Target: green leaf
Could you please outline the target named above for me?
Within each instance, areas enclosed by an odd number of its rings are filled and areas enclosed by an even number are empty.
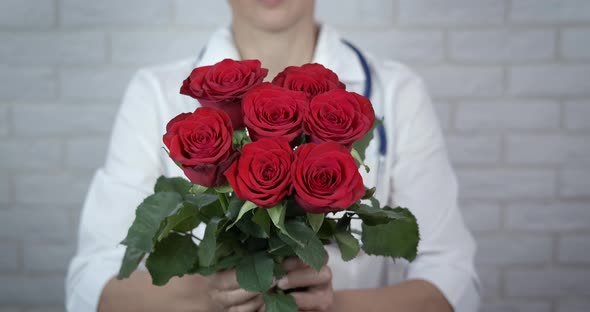
[[[233,134],[232,140],[232,144],[237,147],[239,148],[243,147],[243,145],[250,143],[251,143],[251,140],[246,131],[247,130],[235,130]]]
[[[374,197],[369,198],[370,201],[372,206],[375,208],[381,208],[381,207],[380,203],[378,199]]]
[[[356,206],[351,210],[358,214],[361,219],[362,219],[364,224],[370,225],[387,224],[390,220],[386,212],[382,209],[376,207],[362,204]]]
[[[196,194],[191,194],[189,195],[185,198],[186,202],[187,202],[195,206],[200,209],[211,205],[212,204],[217,202],[219,198],[218,198],[217,194],[202,193],[198,193]]]
[[[321,213],[307,213],[307,218],[309,223],[313,230],[317,233],[321,227],[323,223],[325,216],[325,214]]]
[[[243,256],[235,254],[220,259],[216,266],[216,271],[231,269],[233,268],[242,260]]]
[[[287,294],[271,293],[265,293],[263,296],[265,304],[265,312],[298,312],[298,307],[293,296]]]
[[[233,192],[233,191],[232,187],[228,184],[224,184],[226,185],[219,186],[214,188],[214,189],[217,193],[221,193],[223,194]]]
[[[198,194],[190,194],[185,197],[185,202],[198,208],[201,215],[204,219],[209,220],[215,217],[223,217],[225,214],[219,202],[218,194],[204,193],[200,193]]]
[[[375,129],[378,128],[376,127],[384,121],[376,118],[372,128],[368,131],[362,139],[358,141],[353,144],[353,148],[357,151],[360,157],[363,161],[366,159],[366,150],[369,145],[369,143],[373,140],[374,136]]]
[[[371,187],[373,188],[365,188],[365,193],[362,199],[368,199],[372,198],[376,191],[376,187]]]
[[[267,291],[271,287],[273,278],[274,263],[273,259],[264,252],[260,252],[252,254],[246,255],[238,264],[236,267],[236,274],[237,280],[241,288],[251,292],[257,292],[262,293]]]
[[[183,178],[179,177],[168,178],[164,176],[160,176],[157,181],[155,185],[154,190],[156,193],[161,192],[175,192],[180,194],[184,196],[188,194],[193,185],[187,180]]]
[[[273,275],[276,281],[280,279],[288,274],[288,271],[284,269],[282,265],[275,263],[275,265],[273,271]]]
[[[257,207],[258,206],[254,203],[250,201],[245,201],[240,210],[237,217],[234,221],[234,222],[229,225],[226,229],[226,231],[233,227],[244,215],[246,213]]]
[[[136,269],[146,253],[136,248],[132,247],[127,247],[124,256],[117,278],[119,279],[128,278]]]
[[[227,223],[227,220],[222,219],[218,227],[218,231],[217,235],[216,244],[215,259],[218,259],[226,257],[232,254],[240,248],[239,243],[236,236],[233,232],[228,232],[222,231],[223,223]]]
[[[295,253],[289,244],[285,243],[284,241],[279,238],[275,237],[270,237],[269,242],[268,252],[276,256],[285,257],[295,255]]]
[[[267,212],[274,225],[278,228],[282,230],[284,230],[284,223],[286,210],[284,205],[277,205],[277,206],[270,208],[266,209]]]
[[[199,245],[198,255],[200,265],[207,267],[212,266],[215,262],[215,257],[217,246],[217,238],[218,226],[222,219],[215,217],[209,221],[206,228],[203,239]]]
[[[208,189],[207,187],[195,184],[194,183],[190,189],[189,188],[189,193],[194,194],[199,194],[204,193],[208,191]]]
[[[351,150],[351,155],[355,160],[359,166],[364,166],[365,171],[368,173],[370,172],[370,168],[364,163],[364,158],[362,158],[358,151],[353,148]]]
[[[361,239],[363,244],[362,249],[368,254],[372,255],[387,256],[395,258],[401,257],[411,261],[415,259],[417,255],[417,248],[419,240],[419,229],[415,218],[407,208],[397,208],[390,210],[405,217],[402,219],[390,219],[389,223],[372,226],[364,224]]]
[[[303,247],[304,243],[296,238],[291,236],[285,227],[286,206],[281,204],[274,207],[266,209],[270,218],[275,226],[275,227],[279,229],[280,233],[290,238],[294,242]]]
[[[146,253],[152,252],[155,239],[162,222],[171,212],[175,210],[182,200],[181,194],[170,192],[160,192],[147,197],[138,207],[136,211],[136,217],[133,223],[129,229],[126,237],[122,243],[127,246],[136,248]]]
[[[325,219],[320,229],[317,233],[317,234],[320,239],[324,239],[328,240],[332,239],[334,233],[336,229],[336,221],[332,219]]]
[[[159,232],[157,241],[160,241],[168,236],[172,231],[176,231],[185,232],[191,231],[195,228],[201,223],[201,219],[199,215],[199,211],[194,206],[190,205],[182,205],[177,211],[166,218],[164,223],[165,225]]]
[[[303,222],[295,220],[286,222],[285,227],[290,236],[280,233],[279,236],[281,239],[292,247],[295,253],[303,262],[319,271],[324,264],[325,264],[327,255],[320,240],[314,231]]]
[[[252,218],[252,222],[253,222],[259,226],[260,226],[263,231],[269,236],[271,235],[270,226],[271,228],[271,220],[267,212],[263,209],[256,209]]]
[[[177,276],[181,277],[190,270],[198,259],[198,248],[193,242],[191,236],[184,236],[173,233],[157,244],[154,251],[147,259],[146,266],[151,275],[153,284],[159,286],[165,285],[172,277]]]
[[[350,232],[346,231],[339,231],[334,234],[335,239],[340,250],[342,259],[345,261],[349,261],[355,258],[358,254],[360,250],[360,246],[358,241]]]
[[[244,205],[245,201],[240,199],[236,196],[232,196],[234,197],[230,197],[230,198],[227,211],[225,216],[230,220],[235,220],[237,217],[242,206]]]
[[[269,236],[258,224],[254,223],[250,217],[240,219],[237,223],[237,227],[244,233],[252,237],[257,238],[265,239],[269,237]],[[249,216],[252,215],[250,212]]]

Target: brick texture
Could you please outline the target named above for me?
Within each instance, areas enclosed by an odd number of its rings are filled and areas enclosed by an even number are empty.
[[[590,310],[590,112],[590,0],[316,0],[318,20],[335,26],[351,41],[372,55],[405,62],[423,77],[432,96],[447,142],[448,151],[460,183],[460,203],[464,219],[479,244],[476,265],[482,279],[483,312],[577,312]],[[140,67],[197,55],[214,29],[230,22],[229,1],[196,0],[113,0],[91,1],[67,0],[0,0],[0,312],[63,311],[64,279],[68,261],[73,253],[81,205],[94,170],[104,162],[111,127],[122,95],[131,75]]]

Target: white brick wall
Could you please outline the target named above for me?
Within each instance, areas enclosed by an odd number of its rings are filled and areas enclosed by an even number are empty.
[[[338,27],[348,38],[374,55],[402,60],[417,70],[425,79],[433,96],[448,143],[449,152],[461,184],[461,203],[465,220],[479,243],[477,266],[482,278],[484,302],[482,312],[578,312],[590,310],[590,112],[590,0],[317,0],[318,18]],[[66,0],[0,0],[0,312],[63,311],[63,281],[68,258],[73,254],[80,207],[94,169],[104,161],[110,128],[126,84],[137,67],[196,55],[213,29],[230,21],[227,1],[184,0],[114,0],[92,1]]]

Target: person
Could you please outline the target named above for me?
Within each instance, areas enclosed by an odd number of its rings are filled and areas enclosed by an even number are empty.
[[[367,151],[367,165],[377,169],[362,173],[366,186],[378,186],[376,196],[383,203],[408,207],[416,215],[420,229],[419,255],[413,263],[362,254],[355,260],[344,263],[333,246],[325,247],[331,258],[319,273],[292,258],[282,263],[289,275],[276,283],[282,289],[296,289],[293,294],[300,309],[306,311],[476,311],[479,303],[478,279],[474,267],[475,244],[461,217],[457,202],[457,182],[448,160],[441,132],[430,100],[421,79],[404,65],[391,61],[382,61],[363,53],[359,56],[329,25],[317,25],[314,15],[314,0],[228,0],[233,14],[231,26],[222,28],[213,34],[196,63],[194,58],[163,66],[158,66],[140,70],[131,81],[116,119],[105,165],[95,173],[82,213],[77,253],[70,263],[66,284],[66,306],[69,311],[259,311],[264,309],[261,296],[239,289],[233,269],[207,277],[192,275],[173,279],[163,287],[152,286],[149,275],[143,267],[126,280],[115,279],[125,250],[120,244],[134,218],[135,207],[149,194],[158,175],[183,176],[161,148],[166,122],[179,113],[193,111],[197,104],[195,100],[179,94],[179,86],[194,67],[212,64],[224,59],[259,59],[269,71],[268,80],[288,66],[312,62],[319,63],[336,72],[349,90],[362,93],[371,82],[371,99],[377,115],[384,118],[383,138],[373,140]],[[379,146],[385,138],[387,143],[381,155]]]

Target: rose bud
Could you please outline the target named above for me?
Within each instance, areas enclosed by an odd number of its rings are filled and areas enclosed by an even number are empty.
[[[233,163],[225,173],[228,181],[238,198],[251,201],[259,207],[268,208],[272,207],[278,204],[285,196],[289,195],[292,186],[291,177],[291,165],[293,161],[293,152],[287,140],[278,138],[264,138],[244,146],[239,160]]]
[[[202,107],[197,109],[192,113],[184,113],[177,116],[168,123],[166,128],[167,132],[163,137],[164,143],[169,150],[171,158],[182,166],[184,173],[192,183],[208,187],[220,186],[225,183],[224,172],[239,155],[233,148],[232,143],[233,129],[228,115],[224,111],[214,108]]]
[[[341,145],[334,143],[327,143],[315,144],[311,143],[299,146],[295,152],[295,160],[292,166],[293,191],[295,200],[306,212],[315,213],[325,213],[348,209],[352,204],[360,200],[365,192],[363,181],[355,161],[348,150]]]
[[[246,94],[243,100],[242,105],[244,113],[244,120],[250,136],[253,141],[263,138],[278,137],[284,137],[291,143],[303,133],[302,124],[305,116],[308,109],[309,103],[305,94],[301,92],[287,90],[273,85],[269,83],[265,83],[253,89]]]
[[[236,61],[229,59],[224,60],[211,66],[206,66],[195,68],[184,82],[180,90],[181,94],[190,96],[198,100],[203,107],[214,107],[224,110],[230,117],[234,129],[239,129],[244,127],[241,105],[241,100],[245,93],[254,87],[262,83],[268,72],[266,68],[261,68],[261,63],[257,60],[252,60]]]
[[[355,141],[362,139],[367,132],[372,128],[375,120],[375,114],[371,103],[367,98],[356,93],[339,89],[335,89],[317,96],[311,101],[309,110],[304,123],[304,131],[309,137],[311,142],[315,143],[326,142],[333,142],[338,143],[350,149]]]
[[[291,90],[304,92],[308,95],[310,99],[319,94],[335,89],[345,89],[345,85],[339,81],[337,74],[320,64],[315,63],[311,64],[306,64],[299,67],[295,66],[288,67],[280,73],[273,79],[272,83],[278,86]]]

